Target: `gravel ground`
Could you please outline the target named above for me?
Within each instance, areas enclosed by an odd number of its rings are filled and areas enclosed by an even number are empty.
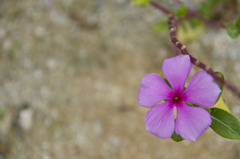
[[[209,129],[195,142],[185,141],[176,143],[171,140],[161,140],[145,131],[144,119],[147,109],[138,106],[136,98],[142,77],[148,73],[161,71],[162,60],[172,56],[172,47],[167,33],[159,35],[152,32],[152,27],[155,22],[165,19],[164,15],[149,6],[145,7],[134,6],[127,0],[95,0],[89,1],[81,0],[0,0],[0,159],[128,159],[132,158],[143,159],[227,159],[238,159],[240,155],[240,141],[233,141],[222,138]],[[193,55],[211,66],[216,70],[223,72],[227,80],[233,82],[239,89],[240,71],[239,37],[236,41],[229,38],[224,30],[207,27],[205,34],[193,42],[185,43],[189,50]],[[240,118],[240,100],[225,89],[224,96],[234,115]],[[199,1],[188,2],[188,6],[196,7]],[[163,5],[173,7],[170,1],[164,0]],[[194,68],[191,75],[199,69]]]

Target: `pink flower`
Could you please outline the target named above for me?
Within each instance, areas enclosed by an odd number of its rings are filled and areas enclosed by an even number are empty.
[[[185,91],[184,89],[185,83],[188,76],[191,70],[192,66],[189,55],[180,55],[164,60],[162,68],[163,75],[165,76],[172,88],[172,90],[165,81],[159,74],[153,73],[146,75],[142,80],[140,90],[139,88],[138,101],[139,105],[144,107],[151,108],[147,113],[145,119],[145,127],[147,131],[156,136],[163,139],[170,138],[174,132],[174,131],[178,134],[183,138],[187,140],[195,141],[211,124],[211,118],[208,112],[204,108],[210,108],[214,105],[221,91],[219,87],[213,80],[213,78],[204,71],[200,71],[194,75],[190,81]],[[194,104],[203,107],[203,108],[191,106],[187,105],[186,102]],[[174,118],[174,106],[176,106],[177,114],[175,122]],[[165,100],[162,104],[156,104],[159,102]]]

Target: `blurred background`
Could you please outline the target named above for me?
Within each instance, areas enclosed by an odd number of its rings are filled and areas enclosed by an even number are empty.
[[[195,142],[185,141],[176,143],[170,139],[161,140],[145,131],[144,118],[148,109],[139,106],[137,102],[137,95],[141,80],[144,75],[154,72],[160,72],[163,59],[174,56],[172,46],[169,39],[168,33],[156,34],[152,28],[156,22],[166,20],[164,15],[150,6],[142,7],[134,5],[128,0],[0,0],[0,159],[129,159],[133,158],[140,159],[227,159],[240,159],[240,142],[222,138],[209,129]],[[224,30],[207,25],[201,37],[184,43],[192,55],[211,66],[214,70],[223,72],[226,80],[230,81],[240,88],[240,39],[232,40]],[[239,13],[240,0],[229,0],[227,5],[219,6],[216,19],[224,23],[234,20]],[[240,100],[225,88],[224,97],[233,114],[240,119]],[[184,0],[185,4],[194,9],[198,9],[199,5],[203,0]],[[164,6],[173,9],[177,8],[173,1],[163,0],[155,0]],[[200,69],[194,68],[191,75]]]

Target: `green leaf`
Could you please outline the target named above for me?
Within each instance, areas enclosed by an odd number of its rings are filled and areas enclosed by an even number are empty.
[[[212,123],[210,127],[218,134],[223,137],[225,138],[232,139],[240,140],[240,123],[238,119],[231,114],[221,109],[217,108],[213,108],[209,109],[211,110],[210,114],[212,119]]]
[[[224,76],[222,72],[215,72],[216,74],[224,80]],[[223,86],[220,82],[216,81],[216,82],[219,86],[222,91],[223,91]]]
[[[231,112],[229,108],[225,102],[222,96],[220,96],[216,103],[213,107],[213,108],[217,108],[227,111],[228,113],[232,113]]]
[[[236,20],[235,25],[237,26],[239,33],[240,31],[240,17]]]
[[[201,4],[200,11],[201,13],[204,17],[209,18],[213,17],[214,13],[216,9],[217,4],[221,3],[223,4],[227,2],[227,0],[207,0],[202,3]]]
[[[4,115],[6,114],[6,110],[4,108],[0,108],[0,120],[3,119]]]
[[[164,22],[159,22],[154,25],[153,28],[154,32],[158,33],[162,33],[167,31],[168,30],[168,26],[166,21],[162,21]]]
[[[239,33],[238,28],[236,25],[237,24],[228,24],[226,28],[228,35],[232,38],[237,38]]]
[[[216,81],[215,81],[219,86],[221,90],[221,92],[218,97],[216,101],[216,103],[217,103],[221,96],[223,91],[223,86],[220,82]],[[215,72],[216,74],[224,80],[224,76],[222,72]]]
[[[165,78],[165,77],[161,71],[159,74],[162,78],[166,79]]]
[[[202,26],[204,23],[201,21],[197,19],[193,18],[191,19],[189,19],[190,25],[194,28],[199,27],[197,26]]]
[[[186,102],[184,102],[185,104],[190,106],[197,107],[201,107],[198,105]]]
[[[183,138],[174,131],[173,136],[172,134],[171,139],[175,141],[175,142],[179,142],[185,139],[183,139]]]
[[[204,34],[205,28],[203,24],[203,23],[196,26],[196,25],[194,27],[194,23],[196,24],[197,22],[198,21],[193,22],[191,21],[184,21],[184,23],[183,21],[178,29],[177,36],[180,42],[181,40],[183,43],[191,41],[196,39],[200,37]]]
[[[172,90],[173,90],[172,86],[170,84],[161,71],[159,74],[165,81]]]
[[[143,5],[143,6],[148,4],[152,1],[150,0],[132,0],[132,2],[136,5]]]
[[[210,18],[213,16],[213,11],[214,5],[211,1],[207,1],[207,2],[202,3],[200,9],[201,14],[205,17]]]
[[[178,10],[176,11],[175,15],[178,17],[182,18],[186,16],[187,11],[187,7],[185,5],[181,5],[183,6],[180,6]]]

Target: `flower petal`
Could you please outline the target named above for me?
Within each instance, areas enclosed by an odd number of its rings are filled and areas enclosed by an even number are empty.
[[[171,98],[170,97],[169,93],[172,92],[172,91],[165,81],[160,75],[155,73],[150,73],[152,74],[149,74],[144,77],[143,78],[141,82],[141,86],[139,90],[138,97],[138,101],[139,105],[146,107],[150,107],[161,101],[162,100]]]
[[[190,59],[191,58],[187,55],[180,55],[178,56],[177,56],[164,60],[162,67],[162,71],[164,75],[171,85],[173,87],[174,91],[178,91],[182,92],[182,91],[184,88],[186,80],[191,70],[192,66]]]
[[[171,102],[169,101],[153,107],[147,112],[145,119],[145,127],[147,131],[156,136],[163,139],[170,138],[172,135],[174,131],[174,114],[173,116],[174,104]]]
[[[214,82],[212,77],[204,71],[200,71],[194,75],[190,81],[190,82],[187,88],[183,94],[185,97],[184,101],[198,105],[202,107],[208,108],[212,107],[215,103],[221,91],[221,90],[218,85]]]
[[[211,124],[211,118],[208,112],[205,110],[201,108],[188,106],[187,105],[183,103],[179,103],[177,106],[177,110],[176,127],[176,133],[180,135],[181,135],[181,137],[187,140],[195,141]]]

